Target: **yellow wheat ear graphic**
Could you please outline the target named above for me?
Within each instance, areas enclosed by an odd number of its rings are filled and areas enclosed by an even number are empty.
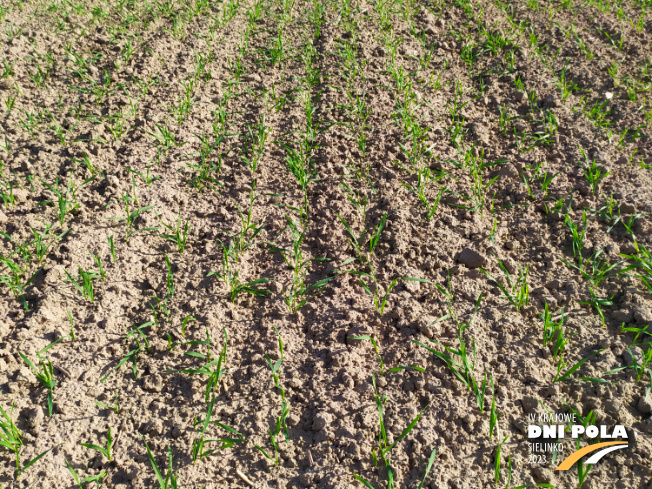
[[[579,450],[568,457],[558,466],[556,470],[568,470],[581,458],[586,455],[597,450],[604,449],[592,456],[586,463],[593,464],[598,462],[603,456],[612,451],[627,447],[629,443],[625,442],[620,442],[606,442],[590,445]]]

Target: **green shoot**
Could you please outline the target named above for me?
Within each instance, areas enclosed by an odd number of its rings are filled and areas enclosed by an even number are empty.
[[[111,463],[112,459],[113,461],[111,453],[113,441],[112,432],[111,434],[111,429],[109,426],[107,437],[107,444],[106,448],[96,445],[89,443],[81,443],[80,445],[90,449],[98,451],[104,455]]]
[[[53,413],[53,394],[56,382],[54,375],[54,370],[51,361],[38,355],[39,359],[39,368],[36,368],[32,362],[21,352],[18,353],[32,371],[41,384],[48,389],[47,401],[48,415],[51,417]]]

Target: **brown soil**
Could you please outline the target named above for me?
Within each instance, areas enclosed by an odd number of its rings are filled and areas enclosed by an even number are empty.
[[[216,2],[0,2],[0,86],[4,103],[0,120],[2,266],[0,292],[0,406],[12,415],[22,435],[21,462],[52,449],[16,479],[13,453],[0,449],[1,487],[75,488],[66,460],[82,478],[106,472],[101,487],[124,489],[157,486],[143,439],[163,469],[170,447],[180,487],[362,488],[354,472],[377,488],[387,486],[388,472],[371,454],[378,451],[379,417],[375,394],[386,397],[383,410],[389,444],[424,410],[413,430],[390,451],[396,488],[417,487],[434,448],[438,453],[423,488],[513,487],[538,483],[577,488],[577,469],[555,473],[556,465],[576,448],[567,437],[563,455],[532,463],[526,434],[528,414],[561,413],[596,414],[596,424],[626,426],[631,447],[609,454],[590,470],[582,487],[647,488],[651,477],[651,371],[606,371],[644,361],[650,336],[642,331],[652,320],[652,295],[633,271],[590,282],[591,255],[623,269],[652,247],[652,142],[649,138],[652,26],[645,2],[489,2],[459,3]],[[206,352],[209,334],[213,361],[219,354],[228,334],[224,371],[213,391],[211,420],[233,427],[241,436],[209,424],[205,439],[246,438],[192,463],[192,448],[207,413],[206,376],[177,371],[198,368],[209,360],[185,352]],[[416,341],[440,352],[459,348],[460,336],[474,358],[474,379],[493,378],[498,419],[490,439],[491,387],[480,410],[475,397],[444,363]],[[269,278],[232,300],[224,281],[208,272],[223,273],[223,244],[234,247],[247,211],[260,231],[230,264],[242,283]],[[565,313],[564,371],[591,356],[568,380],[554,382],[557,366],[551,343],[542,345],[544,304],[555,317]],[[295,312],[285,303],[295,276],[287,264],[294,243],[289,221],[296,223],[306,275],[306,303]],[[500,262],[516,277],[528,267],[529,301],[517,310],[482,270],[506,285]],[[37,363],[37,353],[58,339],[42,356],[53,363],[53,415],[48,415],[47,392],[18,353]],[[286,161],[310,131],[315,135],[305,159],[312,177],[305,195]],[[189,222],[188,244],[181,254],[161,221],[173,226]],[[274,458],[270,437],[282,412],[282,392],[289,410],[277,436],[279,464],[266,457],[255,445]],[[431,175],[423,196],[430,204],[442,197],[430,220],[417,194],[418,173]],[[583,211],[588,223],[583,250],[574,252],[568,221],[582,227]],[[109,426],[114,436],[113,461],[79,443],[105,444]],[[92,271],[93,301],[70,282],[83,271]],[[607,175],[592,188],[581,165],[588,163]],[[263,115],[268,134],[258,154],[251,146]],[[52,236],[39,264],[34,232]],[[124,195],[132,211],[141,208],[128,239]],[[360,261],[342,219],[363,239]],[[55,193],[57,178],[68,213],[59,221]],[[277,388],[270,368],[281,358],[277,331],[284,343]],[[386,216],[377,247],[369,254],[369,239]],[[369,114],[364,123],[351,101],[365,101]],[[497,449],[502,440],[500,484],[494,482]],[[571,91],[567,98],[558,86],[564,66]],[[202,137],[211,149],[201,180]],[[166,149],[160,130],[167,127],[176,139]],[[369,294],[382,298],[390,288],[382,315]],[[587,304],[592,291],[604,300],[600,310]],[[479,192],[472,167],[484,160]],[[91,254],[98,255],[106,274],[103,281]],[[372,345],[362,334],[375,338],[384,372]],[[585,259],[584,275],[560,260],[576,265]],[[112,405],[118,392],[119,413],[97,404]],[[20,287],[12,293],[12,263]],[[76,341],[71,340],[69,314],[73,318]],[[260,155],[255,172],[246,163]],[[541,182],[555,174],[546,193]],[[188,87],[188,113],[182,112]]]

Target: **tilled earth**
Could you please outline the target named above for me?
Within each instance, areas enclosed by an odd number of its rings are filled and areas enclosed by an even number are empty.
[[[650,2],[353,2],[189,1],[11,2],[0,0],[1,175],[0,404],[22,433],[21,464],[50,449],[17,477],[13,451],[0,449],[1,487],[75,488],[71,467],[81,478],[102,475],[101,488],[149,488],[158,484],[145,444],[162,471],[167,470],[169,446],[179,487],[363,488],[354,473],[375,487],[418,487],[435,448],[434,465],[422,487],[459,489],[547,484],[557,487],[651,488],[652,404],[648,324],[652,321],[652,297],[639,269],[625,270],[652,248],[651,44]],[[580,479],[576,468],[563,472],[553,469],[577,447],[567,436],[562,453],[532,460],[527,441],[528,414],[574,413],[599,425],[627,427],[630,447],[609,454]],[[51,363],[55,382],[50,415],[47,388],[34,375]],[[387,438],[389,472],[379,454],[379,402]],[[106,446],[108,428],[113,436],[112,460],[80,443]],[[193,464],[193,451],[205,425],[204,440],[236,439],[232,442],[207,442]],[[486,396],[479,401],[466,384],[472,377]],[[470,374],[463,371],[459,342],[467,347]],[[545,315],[561,327],[546,336]],[[447,364],[422,345],[459,362]],[[498,421],[490,429],[493,398]],[[401,433],[422,412],[405,438]],[[206,382],[217,369],[215,386]]]

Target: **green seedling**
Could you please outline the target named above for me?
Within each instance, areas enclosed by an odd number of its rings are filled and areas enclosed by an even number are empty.
[[[498,420],[498,412],[496,408],[496,396],[493,375],[491,379],[492,401],[490,411],[490,417],[489,432],[490,440],[492,440],[495,432],[497,437],[499,435],[499,431],[497,422]]]
[[[238,443],[242,443],[246,442],[246,438],[240,433],[232,427],[216,421],[211,421],[211,417],[215,401],[214,395],[207,409],[206,418],[202,420],[195,421],[195,426],[201,423],[202,427],[200,433],[193,441],[192,452],[193,464],[202,459],[214,453],[218,450],[229,448]],[[223,429],[232,435],[227,438],[205,440],[205,436],[207,429],[211,423]],[[207,450],[204,449],[208,443],[220,443],[220,446]]]
[[[576,378],[570,376],[592,357],[598,355],[605,350],[597,350],[578,362],[571,367],[563,374],[560,372],[568,365],[566,361],[563,361],[563,357],[561,355],[559,358],[557,369],[553,382],[569,381],[574,380],[582,380],[592,382],[604,383],[608,382],[602,379],[586,377],[580,377]]]
[[[106,281],[106,274],[101,262],[101,260],[98,253],[97,255],[96,255],[89,251],[93,260],[98,268],[99,276],[103,281]]]
[[[379,459],[383,462],[387,476],[387,489],[393,489],[395,486],[395,471],[392,467],[390,453],[412,430],[416,425],[423,414],[429,406],[425,406],[392,443],[389,443],[386,431],[386,423],[384,413],[384,405],[387,401],[387,397],[379,394],[376,383],[376,377],[372,373],[372,382],[374,389],[374,394],[379,415],[379,424],[378,447],[372,450],[372,458],[377,467]],[[354,477],[368,488],[373,489],[373,486],[361,476],[354,473]],[[428,467],[431,469],[436,451],[432,451]],[[428,474],[427,470],[424,481]]]
[[[54,185],[51,185],[40,179],[43,184],[55,195],[56,201],[51,200],[39,202],[40,205],[46,205],[51,204],[55,206],[59,223],[63,227],[67,215],[73,210],[79,208],[75,194],[78,188],[75,188],[73,180],[71,175],[69,182],[65,190],[62,190],[59,185],[59,177],[56,177]],[[90,180],[86,180],[82,185],[86,184]]]
[[[317,172],[311,171],[312,161],[310,154],[312,150],[311,144],[307,141],[303,141],[299,146],[298,151],[285,144],[282,144],[287,153],[286,158],[286,162],[288,166],[288,172],[292,173],[298,182],[303,194],[302,218],[306,217],[307,211],[307,191],[309,184],[318,181]]]
[[[505,274],[507,279],[508,285],[507,287],[502,284],[497,280],[488,272],[480,267],[480,271],[491,280],[496,283],[502,292],[504,297],[508,299],[511,304],[515,307],[516,311],[520,312],[523,307],[529,305],[529,288],[527,282],[529,269],[529,265],[526,266],[525,271],[518,263],[519,273],[518,279],[514,280],[509,272],[502,262],[499,261],[499,265]]]
[[[212,271],[207,274],[207,277],[215,276],[223,280],[229,291],[229,297],[234,304],[238,296],[242,293],[248,293],[257,296],[264,296],[271,294],[271,290],[258,288],[259,285],[272,281],[266,277],[259,278],[246,283],[239,280],[239,270],[234,271],[231,262],[231,258],[235,259],[231,246],[228,250],[221,242],[223,251],[222,262],[222,273]]]
[[[118,260],[116,259],[114,241],[114,236],[112,235],[107,238],[109,244],[111,256],[114,264]]]
[[[456,323],[458,330],[458,341],[460,346],[456,349],[442,344],[435,340],[430,339],[429,341],[444,348],[445,352],[440,352],[416,340],[411,340],[416,344],[425,348],[437,358],[444,362],[444,363],[455,377],[462,382],[475,397],[480,413],[484,412],[484,408],[487,382],[487,372],[485,370],[482,382],[476,381],[474,374],[476,359],[476,351],[475,340],[473,339],[470,353],[469,351],[463,333],[469,326],[473,320],[481,302],[482,296],[481,294],[476,302],[474,310],[469,319],[463,323],[458,318],[456,313],[449,302],[449,314],[442,319],[449,317],[453,318]],[[469,358],[469,353],[473,354]]]
[[[149,350],[149,343],[143,329],[151,326],[155,324],[154,321],[149,321],[128,331],[125,339],[125,343],[129,343],[131,341],[135,342],[135,346],[119,361],[117,365],[99,380],[102,383],[114,372],[120,369],[126,362],[131,361],[132,365],[132,372],[136,381],[138,378],[137,359],[139,354],[144,350]]]
[[[24,282],[20,277],[26,277],[27,267],[26,265],[22,267],[12,260],[10,258],[0,257],[0,263],[6,265],[11,275],[0,275],[0,282],[1,282],[8,286],[14,295],[14,297],[22,303],[25,311],[29,311],[29,304],[26,299],[25,294],[25,290],[27,287],[41,270],[41,268],[34,273]]]
[[[648,347],[639,359],[630,348],[627,348],[632,361],[632,365],[618,367],[605,373],[605,375],[617,373],[625,369],[633,369],[635,373],[637,382],[640,382],[646,372],[650,381],[650,385],[647,390],[647,396],[652,389],[652,347],[650,347],[650,342],[647,342]],[[644,331],[649,335],[651,334]]]
[[[13,404],[9,415],[0,405],[0,411],[3,419],[0,419],[0,446],[14,453],[16,466],[16,473],[20,473],[20,456],[19,458],[20,447],[23,445],[22,436],[15,424],[13,420]]]
[[[378,281],[374,270],[370,263],[368,263],[370,271],[369,273],[360,271],[352,271],[348,273],[359,275],[358,279],[363,288],[372,298],[374,306],[381,317],[383,314],[387,303],[388,297],[391,291],[397,284],[399,280],[420,282],[427,283],[432,283],[425,279],[410,277],[396,277],[391,281],[384,294],[382,294],[380,285]],[[369,284],[365,281],[363,277],[371,279]],[[370,286],[375,290],[371,290]]]
[[[158,131],[157,133],[151,132],[146,131],[147,134],[151,136],[157,141],[158,145],[157,147],[158,153],[157,161],[160,165],[161,156],[164,156],[168,150],[175,146],[179,146],[186,143],[177,143],[175,135],[170,130],[166,125],[155,123],[155,125]]]
[[[35,367],[31,360],[21,352],[18,353],[36,377],[41,384],[48,389],[47,401],[48,415],[51,417],[53,413],[53,394],[56,383],[53,366],[49,360],[41,356],[42,351],[38,353],[39,364],[39,368]]]
[[[275,247],[271,248],[271,252],[279,252],[288,266],[293,272],[290,288],[284,288],[282,295],[292,315],[307,302],[311,298],[321,291],[329,281],[336,277],[333,276],[324,278],[310,285],[306,284],[307,274],[311,263],[315,261],[319,262],[323,262],[327,260],[326,258],[303,258],[303,242],[306,230],[300,231],[298,227],[300,224],[296,223],[286,214],[286,218],[292,238],[292,245],[291,249]]]
[[[533,200],[536,200],[532,188],[535,182],[539,182],[541,187],[542,197],[544,199],[548,198],[549,187],[555,177],[561,173],[561,170],[554,174],[547,170],[544,171],[542,167],[545,162],[542,161],[537,164],[524,167],[533,170],[530,178],[528,179],[524,173],[521,176],[526,185],[528,193]]]
[[[55,134],[58,138],[62,146],[66,147],[67,143],[66,138],[67,134],[74,130],[77,124],[74,125],[69,128],[65,128],[60,125],[49,111],[47,112],[53,124],[49,127]]]
[[[181,372],[193,375],[197,374],[208,376],[205,395],[205,402],[208,403],[213,391],[217,392],[220,381],[226,371],[225,367],[228,341],[228,335],[225,327],[223,330],[225,340],[217,359],[212,359],[211,354],[211,347],[212,343],[207,327],[206,329],[206,340],[202,341],[194,341],[183,343],[192,346],[199,346],[206,345],[207,350],[206,354],[194,351],[187,351],[186,355],[206,360],[207,363],[196,369],[176,369],[163,371],[166,373],[172,373]]]
[[[147,451],[147,455],[153,469],[160,488],[161,489],[178,489],[178,485],[177,476],[174,472],[172,453],[171,448],[168,447],[169,462],[167,471],[164,477],[160,470],[152,453],[143,435],[141,435]]]
[[[480,211],[480,216],[484,215],[487,190],[499,177],[499,174],[484,184],[483,174],[485,169],[494,166],[507,162],[506,158],[489,163],[485,163],[484,158],[484,149],[474,155],[474,147],[464,153],[464,161],[460,163],[452,162],[455,165],[468,171],[471,181],[471,195],[460,194],[461,198],[469,202],[469,206],[460,205],[459,207],[467,209],[473,212]]]
[[[394,367],[389,369],[385,369],[385,365],[383,361],[382,357],[379,352],[379,348],[377,343],[375,339],[371,336],[367,335],[362,335],[360,336],[351,336],[347,337],[347,339],[359,341],[362,340],[369,340],[374,348],[377,357],[379,362],[379,375],[383,376],[387,373],[400,371],[404,370],[411,369],[421,372],[426,372],[422,367],[414,366],[404,366]]]
[[[580,413],[571,406],[565,402],[564,403],[572,412],[585,429],[590,426],[596,424],[597,418],[597,414],[592,410],[584,417],[580,415]],[[590,463],[585,465],[583,457],[576,462],[578,478],[578,488],[581,488],[585,481],[588,473],[592,466]],[[576,448],[578,451],[581,447],[581,441],[579,437],[575,441]],[[598,442],[599,438],[598,439],[594,439],[589,443],[592,444]]]
[[[557,87],[559,88],[561,96],[563,102],[565,102],[570,95],[580,88],[573,81],[569,79],[567,74],[568,64],[566,64],[560,72],[556,81]]]
[[[150,168],[151,167],[147,166],[145,174],[142,173],[132,169],[128,167],[126,169],[132,173],[140,177],[147,185],[147,186],[151,186],[153,182],[161,179],[161,177],[157,176],[151,176],[150,173]]]
[[[10,181],[6,182],[0,179],[0,194],[6,207],[15,206],[16,202],[14,194],[14,182]],[[2,163],[0,159],[0,169],[2,169]]]
[[[72,315],[68,309],[66,307],[66,311],[69,319],[70,325],[70,335],[73,341],[76,341],[76,337],[74,327],[74,320]]]
[[[497,447],[495,460],[494,467],[494,480],[496,484],[499,482],[500,478],[501,457],[502,451],[502,447],[509,437],[510,436],[506,436],[503,441],[499,443]],[[508,483],[509,486],[509,480]]]
[[[636,244],[638,251],[636,254],[629,255],[625,254],[620,254],[625,258],[630,259],[633,263],[622,270],[618,273],[624,274],[634,270],[637,272],[636,276],[651,293],[652,291],[652,253],[645,246]]]
[[[573,254],[574,258],[579,259],[581,267],[583,261],[582,252],[584,248],[584,240],[588,227],[586,211],[582,209],[582,229],[580,230],[579,226],[573,222],[568,213],[565,216],[564,222],[571,232]]]
[[[605,279],[618,274],[623,262],[611,264],[605,259],[600,258],[603,252],[603,247],[601,249],[593,253],[590,257],[580,261],[580,265],[579,266],[566,260],[561,259],[562,262],[571,268],[576,270],[585,278],[589,280],[594,287],[597,287]]]
[[[89,443],[81,443],[80,445],[87,448],[98,451],[104,455],[110,463],[113,459],[111,454],[113,443],[113,439],[110,426],[107,434],[107,443],[106,448],[96,445]]]
[[[609,298],[603,297],[598,297],[593,290],[590,285],[588,286],[591,299],[587,301],[578,301],[578,304],[589,305],[595,308],[602,321],[603,329],[605,326],[605,317],[602,311],[601,307],[609,307],[613,306],[613,296]]]
[[[228,137],[221,129],[214,129],[216,140],[211,145],[206,135],[194,134],[200,141],[200,152],[189,153],[188,156],[200,156],[200,160],[198,164],[187,163],[187,166],[197,171],[197,175],[189,182],[202,193],[205,187],[216,189],[209,184],[216,184],[222,186],[212,175],[213,172],[220,172],[222,165],[222,158],[226,155],[217,150],[217,162],[213,161],[209,161],[210,156],[216,148],[218,148]]]
[[[34,246],[34,253],[37,259],[39,266],[43,261],[51,247],[57,242],[59,241],[68,233],[69,229],[57,236],[57,235],[48,234],[53,224],[53,223],[45,227],[47,228],[41,233],[30,226],[30,229],[35,238],[31,242]]]
[[[107,476],[107,472],[101,472],[99,475],[86,477],[80,479],[79,475],[77,473],[70,463],[65,459],[66,466],[73,477],[79,489],[84,489],[83,484],[89,482],[95,482],[98,489],[100,488],[100,480]]]
[[[563,327],[566,318],[562,307],[561,311],[561,315],[558,321],[553,320],[552,315],[549,310],[548,302],[545,302],[544,307],[544,312],[540,316],[543,322],[543,333],[542,344],[544,348],[548,346],[552,348],[554,359],[558,360],[564,352],[565,346],[569,340],[565,335]]]
[[[240,218],[240,228],[236,231],[226,231],[232,238],[232,244],[230,247],[237,262],[240,261],[244,251],[258,243],[255,239],[263,230],[265,222],[256,223],[252,221],[253,206],[256,201],[262,195],[254,195],[254,190],[257,182],[253,180],[250,190],[249,199],[249,205],[246,212],[243,211],[236,201],[236,205]]]
[[[189,314],[183,319],[181,329],[182,336],[185,336],[185,332],[186,328],[191,321],[197,321],[197,319]]]
[[[16,476],[16,480],[30,467],[52,450],[54,447],[49,448],[51,449],[46,450],[28,461],[21,468],[17,469]],[[17,457],[17,468],[19,461]],[[22,489],[26,489],[27,485]],[[15,455],[18,457],[18,454]]]
[[[169,309],[167,306],[168,302],[171,297],[169,294],[171,289],[172,293],[174,291],[173,282],[173,276],[168,268],[167,284],[168,288],[168,292],[162,301],[157,295],[154,295],[151,301],[147,305],[151,308],[152,312],[156,326],[160,328],[159,313],[162,311],[166,316],[169,322],[171,314]],[[168,264],[166,261],[166,265]]]
[[[621,326],[620,333],[632,332],[636,333],[636,334],[631,346],[648,345],[652,344],[652,332],[648,331],[649,325],[644,326],[646,327],[641,328],[632,326],[626,327],[624,321]],[[651,341],[639,342],[639,337],[644,334],[647,338],[649,335]]]
[[[8,95],[4,102],[7,109],[5,113],[5,116],[9,116],[15,105],[16,100],[19,94],[20,93],[16,93],[13,97],[10,95]]]
[[[101,408],[104,409],[109,409],[113,411],[118,415],[120,411],[119,404],[118,390],[115,393],[115,402],[113,406],[107,405],[101,402],[97,401],[96,400],[96,405]]]
[[[289,442],[289,435],[286,423],[286,418],[289,413],[289,409],[286,398],[286,392],[280,383],[281,367],[284,357],[284,346],[280,334],[276,328],[274,328],[277,335],[280,354],[280,358],[274,362],[266,353],[265,357],[267,364],[271,370],[275,389],[281,394],[281,413],[276,419],[274,425],[274,429],[269,428],[269,432],[270,442],[274,450],[274,456],[269,455],[263,448],[258,445],[254,446],[267,458],[273,461],[277,467],[279,464],[279,458],[280,452],[278,444],[277,437],[283,432],[286,444]]]
[[[167,269],[166,280],[167,289],[166,298],[173,298],[175,290],[174,284],[174,280],[173,267],[168,255],[164,253],[166,266]]]
[[[93,280],[101,278],[101,274],[93,271],[85,271],[80,267],[78,267],[79,276],[73,278],[65,269],[64,271],[68,278],[66,281],[70,281],[83,297],[91,302],[94,302],[94,291]]]
[[[401,183],[411,192],[415,195],[426,208],[426,220],[429,222],[433,216],[446,189],[445,187],[440,187],[440,190],[432,200],[432,204],[426,194],[427,186],[429,182],[443,177],[443,174],[433,175],[430,169],[426,167],[417,169],[417,182],[416,187],[412,187],[402,182]]]
[[[598,99],[593,106],[589,106],[587,110],[588,102],[585,102],[584,108],[582,109],[584,113],[598,129],[600,133],[604,127],[605,128],[613,124],[605,119],[614,111],[608,109],[609,99],[601,103]]]
[[[84,153],[83,153],[80,159],[73,158],[72,161],[79,163],[83,163],[87,168],[91,174],[92,175],[98,173],[98,170],[94,167],[89,158],[88,154]]]
[[[584,176],[591,186],[593,195],[597,194],[599,183],[611,173],[610,171],[604,171],[604,167],[598,166],[597,167],[595,157],[590,163],[587,156],[582,148],[580,148],[585,163],[579,162],[578,163],[582,168],[584,172]]]
[[[176,243],[179,254],[181,255],[185,248],[187,243],[188,232],[190,228],[190,221],[186,220],[184,225],[182,225],[180,211],[179,212],[178,219],[175,227],[167,224],[158,216],[164,227],[169,230],[172,234],[160,234],[159,236]]]
[[[247,128],[248,134],[245,135],[245,139],[241,153],[241,158],[247,165],[253,174],[255,174],[257,170],[258,164],[265,151],[265,144],[271,131],[265,126],[265,114],[262,114],[259,119],[259,124],[253,127],[248,125]]]
[[[347,239],[352,246],[357,256],[357,260],[362,264],[369,263],[370,258],[380,241],[380,237],[385,226],[387,215],[385,212],[378,225],[370,233],[365,229],[361,232],[360,236],[356,236],[351,227],[343,217],[338,214],[336,214],[344,226],[349,235]]]
[[[137,200],[126,193],[121,198],[124,203],[126,217],[112,217],[108,219],[119,221],[125,221],[127,226],[125,239],[128,244],[130,238],[136,231],[135,224],[140,215],[149,210],[155,208],[153,205],[132,209],[130,202]],[[155,230],[159,227],[150,227],[148,228],[144,228],[143,231]]]

